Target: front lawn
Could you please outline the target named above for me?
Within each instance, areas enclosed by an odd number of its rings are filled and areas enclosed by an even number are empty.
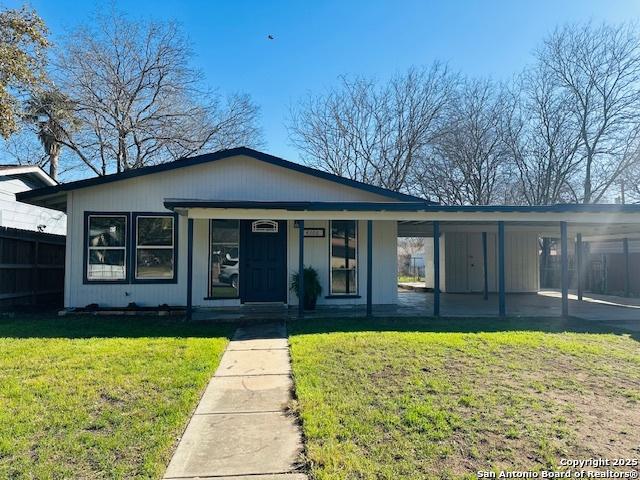
[[[584,331],[593,326],[553,321],[444,320],[367,322],[352,320],[311,320],[292,322],[289,327],[294,376],[310,469],[314,479],[475,478],[474,471],[490,469],[542,469],[556,467],[561,458],[640,458],[640,339],[601,328],[595,332]]]
[[[141,317],[68,317],[17,315],[13,317],[0,317],[0,478],[49,478],[100,479],[161,478],[177,440],[209,379],[217,366],[228,339],[229,327],[185,323],[175,320]]]

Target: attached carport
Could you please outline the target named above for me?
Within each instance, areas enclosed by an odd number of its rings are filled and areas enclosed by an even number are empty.
[[[466,316],[473,315],[572,316],[587,318],[631,319],[640,317],[640,305],[614,297],[601,300],[584,294],[584,242],[592,239],[620,241],[626,254],[625,271],[621,273],[625,279],[625,291],[629,292],[629,262],[628,251],[629,239],[640,238],[639,205],[579,205],[565,204],[548,206],[432,206],[428,208],[437,219],[429,220],[399,220],[398,237],[427,237],[433,244],[432,272],[430,283],[433,292],[422,293],[422,297],[409,294],[401,294],[399,304],[413,310],[430,310],[434,316]],[[534,295],[527,295],[507,287],[508,271],[514,252],[509,252],[508,236],[516,232],[538,238],[559,238],[559,253],[561,261],[561,283],[559,291],[545,291],[536,286]],[[442,278],[445,268],[442,252],[444,245],[443,238],[456,232],[463,232],[475,241],[475,252],[481,252],[475,262],[482,273],[480,292],[466,294],[446,292]],[[570,296],[569,267],[569,250],[575,250],[577,283],[575,294]],[[466,255],[465,249],[455,245],[455,252],[447,257]],[[520,273],[529,275],[535,266],[537,276],[539,266],[536,260],[534,267],[530,265]],[[493,238],[495,245],[494,259],[489,247]],[[518,261],[521,252],[515,252]],[[491,278],[493,264],[496,270]],[[513,277],[513,267],[510,272]]]

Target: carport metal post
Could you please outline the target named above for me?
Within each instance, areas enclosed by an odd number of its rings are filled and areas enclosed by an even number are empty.
[[[577,296],[579,301],[583,300],[583,280],[584,275],[583,268],[583,249],[582,234],[577,232],[576,237],[576,260],[577,282]]]
[[[194,220],[190,217],[187,221],[187,240],[188,244],[187,259],[187,297],[186,301],[187,307],[187,320],[192,320],[192,306],[193,274],[193,230]]]
[[[434,264],[434,285],[433,290],[434,294],[433,299],[433,315],[437,318],[440,314],[440,244],[439,240],[440,234],[440,225],[439,221],[433,221],[433,228],[434,250],[433,258]]]
[[[366,315],[368,318],[372,318],[372,284],[373,252],[373,238],[373,224],[372,220],[368,220],[367,223],[367,282],[366,286],[367,294]]]
[[[569,280],[568,255],[568,243],[567,222],[560,222],[561,238],[561,282],[562,304],[562,316],[567,317],[569,313],[569,304],[568,300]]]
[[[498,221],[498,283],[499,317],[506,317],[506,302],[505,279],[505,228],[504,221]]]
[[[624,287],[624,291],[625,297],[630,297],[630,266],[629,262],[630,258],[629,251],[629,240],[625,237],[623,240],[623,249],[625,266]]]
[[[298,311],[299,317],[304,317],[304,220],[298,220],[299,236],[299,251],[298,274]]]
[[[488,267],[487,244],[487,232],[482,232],[482,241],[483,263],[483,296],[484,300],[488,300]]]

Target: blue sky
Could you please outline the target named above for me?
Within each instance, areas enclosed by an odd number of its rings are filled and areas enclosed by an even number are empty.
[[[358,74],[384,79],[413,65],[429,64],[435,60],[447,61],[453,69],[469,75],[508,79],[531,61],[531,53],[543,37],[557,25],[567,22],[587,20],[616,22],[640,19],[640,1],[607,0],[465,1],[442,0],[438,1],[304,1],[207,1],[121,0],[115,4],[134,18],[174,19],[181,23],[194,46],[196,66],[202,69],[210,86],[219,87],[221,92],[248,92],[261,107],[267,152],[298,161],[298,154],[289,142],[285,125],[290,105],[307,92],[320,92],[335,83],[340,74]],[[68,0],[32,0],[31,4],[45,20],[55,38],[79,22],[86,22],[96,7],[96,3]],[[24,2],[0,0],[6,7],[19,6]],[[268,33],[276,36],[274,41],[266,40]]]

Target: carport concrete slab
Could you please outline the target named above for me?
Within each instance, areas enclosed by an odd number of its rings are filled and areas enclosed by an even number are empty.
[[[290,368],[288,350],[277,349],[275,350],[245,350],[241,351],[227,350],[222,359],[216,373],[216,377],[227,376],[252,375],[275,375],[290,374]]]
[[[284,473],[290,473],[302,450],[302,442],[300,433],[294,419],[283,413],[253,413],[249,414],[228,414],[194,415],[183,437],[165,474],[165,478],[248,475]]]
[[[283,411],[291,397],[292,381],[289,375],[267,375],[265,376],[226,377],[214,377],[210,382],[196,410],[195,414],[218,413],[249,412]]]

